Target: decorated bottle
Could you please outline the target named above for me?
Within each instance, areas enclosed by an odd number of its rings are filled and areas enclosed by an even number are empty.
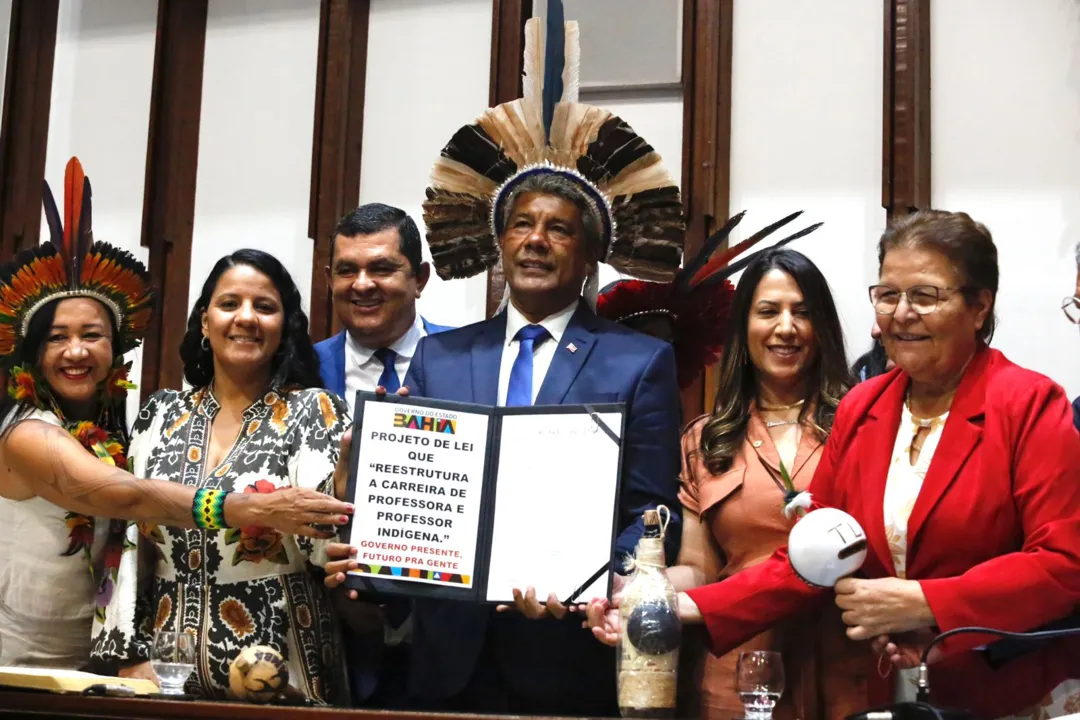
[[[623,717],[646,718],[668,718],[675,716],[678,659],[682,630],[676,611],[677,605],[676,592],[667,577],[663,539],[666,521],[661,526],[661,511],[669,515],[666,506],[654,510],[647,510],[644,515],[645,531],[637,546],[633,573],[623,591],[620,606],[622,632],[617,663],[619,708]]]

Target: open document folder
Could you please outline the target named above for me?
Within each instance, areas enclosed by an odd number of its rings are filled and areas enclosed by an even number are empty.
[[[513,590],[534,586],[539,599],[553,593],[566,604],[610,595],[612,553],[617,528],[625,407],[621,404],[498,407],[407,397],[382,397],[360,391],[356,398],[348,496],[357,509],[342,533],[345,541],[358,548],[358,569],[349,572],[347,585],[363,590],[489,603],[513,603]]]

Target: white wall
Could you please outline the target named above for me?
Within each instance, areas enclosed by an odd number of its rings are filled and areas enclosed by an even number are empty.
[[[999,331],[992,343],[1017,363],[1051,376],[1074,396],[1080,392],[1080,338],[1059,310],[1061,298],[1073,294],[1076,266],[1072,249],[1080,238],[1080,3],[1063,0],[950,0],[932,4],[932,190],[935,207],[967,212],[990,228],[998,247],[1002,281],[998,299]]]
[[[405,209],[424,232],[421,206],[433,162],[456,129],[471,122],[488,106],[492,7],[490,0],[372,0],[370,12],[360,203],[381,202]],[[458,326],[484,319],[487,275],[444,283],[432,273],[432,280],[419,302],[420,312],[433,322]],[[425,243],[425,258],[430,259]]]
[[[968,211],[993,230],[1002,257],[1001,328],[995,344],[1019,362],[1053,377],[1080,394],[1076,330],[1060,316],[1059,302],[1074,286],[1073,246],[1080,234],[1080,3],[1063,0],[951,0],[933,4],[933,189],[935,206]],[[864,290],[875,279],[875,242],[885,222],[880,203],[881,84],[881,5],[867,0],[821,0],[815,3],[751,0],[735,4],[731,209],[750,211],[736,239],[792,210],[804,208],[806,223],[825,220],[825,228],[794,245],[816,261],[828,277],[841,311],[852,357],[866,348],[872,315]],[[211,0],[208,22],[191,287],[194,294],[219,256],[244,245],[264,248],[284,260],[307,299],[310,290],[311,248],[307,227],[318,14],[315,0]],[[372,0],[360,202],[381,201],[404,208],[419,222],[430,165],[449,136],[487,106],[491,23],[490,0]],[[57,186],[68,156],[79,154],[94,182],[97,235],[146,257],[139,243],[156,6],[143,0],[65,0],[61,3],[46,175]],[[677,177],[681,173],[681,100],[675,93],[581,96],[621,115],[660,151]],[[484,278],[449,283],[433,280],[419,306],[435,322],[462,324],[483,318]],[[5,42],[12,0],[0,0],[0,42]]]
[[[851,360],[869,347],[873,313],[865,293],[876,277],[875,243],[886,222],[881,203],[882,53],[882,4],[865,0],[818,0],[814,3],[785,0],[748,0],[734,4],[732,95],[731,212],[749,211],[735,234],[739,240],[796,209],[806,210],[797,227],[824,220],[822,229],[790,245],[811,258],[827,277],[840,312]]]
[[[128,250],[141,260],[147,261],[148,250],[140,246],[144,180],[157,13],[156,4],[137,0],[63,0],[59,10],[45,177],[62,209],[64,168],[71,155],[79,157],[92,184],[94,237]],[[141,376],[141,348],[129,354],[136,383]],[[129,418],[133,418],[138,407],[138,393],[129,394]],[[0,9],[7,23],[11,4],[9,0]],[[48,240],[48,230],[43,218],[41,239]],[[6,44],[7,30],[0,26],[0,32]]]
[[[314,0],[210,0],[208,11],[189,302],[193,305],[212,266],[222,256],[247,246],[273,253],[290,271],[308,308],[311,284],[312,242],[307,235],[320,4]]]

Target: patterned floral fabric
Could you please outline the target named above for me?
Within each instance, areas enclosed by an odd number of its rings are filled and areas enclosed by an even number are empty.
[[[139,553],[124,551],[108,615],[98,629],[93,654],[99,659],[122,658],[124,665],[148,659],[154,630],[165,628],[191,629],[199,638],[196,667],[187,684],[188,693],[219,698],[227,696],[229,663],[247,646],[268,645],[284,654],[293,686],[315,701],[334,702],[342,688],[338,678],[342,665],[337,631],[321,579],[311,573],[313,545],[308,538],[285,536],[268,528],[253,526],[213,532],[167,528],[140,528],[128,527],[129,550],[141,541],[144,569],[148,555],[154,570],[137,583]],[[161,391],[150,397],[135,423],[130,452],[137,475],[245,493],[271,493],[282,487],[325,488],[337,461],[340,439],[347,426],[347,408],[339,398],[322,390],[309,389],[280,394],[271,391],[244,412],[245,425],[224,460],[215,468],[205,467],[211,424],[220,407],[209,387],[185,392]]]

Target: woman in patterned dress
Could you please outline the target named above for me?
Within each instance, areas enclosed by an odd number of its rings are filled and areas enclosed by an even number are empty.
[[[90,185],[77,158],[70,159],[65,175],[66,225],[47,185],[44,205],[52,240],[23,251],[12,264],[0,269],[0,365],[8,378],[0,407],[0,664],[79,669],[88,664],[92,621],[104,611],[99,604],[113,591],[110,562],[120,556],[109,543],[110,516],[194,528],[192,506],[195,490],[164,481],[139,479],[126,472],[128,441],[124,398],[131,385],[123,355],[138,346],[150,320],[154,300],[145,267],[126,251],[92,239]],[[275,497],[227,496],[224,508],[226,521],[240,526],[260,521],[290,532],[318,533],[304,524],[336,522],[347,507],[306,489]]]
[[[834,595],[851,639],[872,641],[882,678],[872,675],[872,705],[910,698],[920,651],[940,632],[971,625],[1023,632],[1070,615],[1080,603],[1080,438],[1072,424],[1071,406],[1060,385],[1018,366],[990,347],[999,274],[996,247],[988,230],[964,213],[922,211],[898,220],[885,231],[879,243],[879,281],[869,290],[886,349],[897,368],[854,387],[839,405],[827,447],[810,486],[816,502],[850,512],[865,531],[869,552],[858,576],[839,580]],[[1052,718],[1080,711],[1080,654],[1075,640],[1052,640],[1006,658],[991,636],[967,634],[948,637],[930,654],[930,701],[943,706],[968,709],[980,718]],[[726,580],[680,593],[679,614],[687,622],[705,623],[714,651],[723,652],[833,593],[809,586],[792,571],[784,548],[765,561]],[[596,603],[594,632],[607,640],[619,630],[613,616],[600,617]]]
[[[320,388],[319,368],[297,288],[280,261],[258,250],[241,250],[221,259],[211,272],[192,311],[181,351],[190,391],[159,391],[144,405],[134,426],[131,450],[136,473],[170,479],[185,486],[222,488],[241,493],[268,494],[290,487],[330,489],[346,424],[346,407],[340,399]],[[226,697],[230,663],[245,646],[269,645],[285,656],[292,686],[314,701],[332,702],[341,690],[337,677],[341,664],[336,630],[322,583],[309,574],[313,543],[257,525],[213,533],[156,529],[144,543],[155,554],[152,589],[134,609],[118,613],[133,619],[125,626],[126,676],[151,674],[146,662],[153,632],[160,628],[191,630],[197,637],[196,667],[187,683],[187,692],[205,697]],[[122,602],[135,603],[130,592]]]

